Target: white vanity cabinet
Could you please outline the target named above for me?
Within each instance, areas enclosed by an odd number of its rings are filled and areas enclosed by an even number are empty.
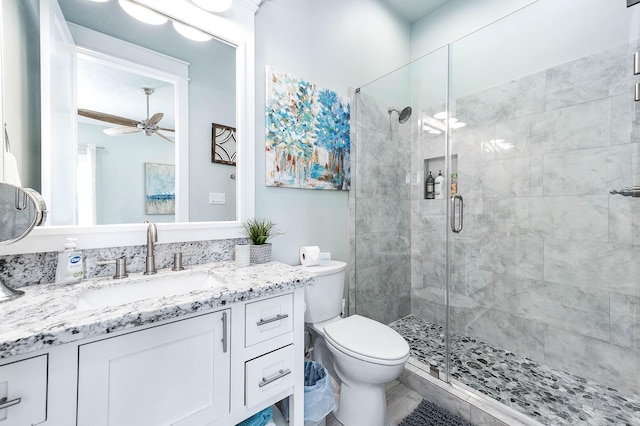
[[[110,425],[127,426],[158,425],[205,425],[229,414],[230,351],[229,340],[229,324],[230,309],[196,317],[79,346],[78,379],[78,426],[106,426]]]
[[[7,359],[0,359],[0,399],[6,396],[8,401],[21,397],[20,403],[0,410],[0,426],[132,426],[180,425],[185,426],[229,426],[234,425],[282,399],[290,397],[290,426],[303,426],[304,374],[304,288],[297,288],[218,307],[50,347]]]
[[[47,366],[48,358],[46,354],[0,366],[0,426],[17,426],[34,425],[44,422],[46,418],[47,394]]]

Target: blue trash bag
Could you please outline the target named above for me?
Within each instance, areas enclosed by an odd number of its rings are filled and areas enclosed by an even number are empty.
[[[304,416],[305,426],[314,424],[324,419],[335,407],[335,401],[332,387],[330,377],[325,368],[319,363],[312,361],[305,361],[304,368]],[[282,401],[283,413],[287,421],[289,421],[289,399],[287,398]]]

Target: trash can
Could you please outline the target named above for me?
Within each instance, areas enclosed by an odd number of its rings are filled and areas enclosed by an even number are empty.
[[[335,405],[334,395],[330,377],[326,369],[320,363],[306,360],[304,366],[304,426],[323,426],[327,415],[334,409]],[[282,403],[284,414],[287,421],[289,420],[289,401],[287,397]]]

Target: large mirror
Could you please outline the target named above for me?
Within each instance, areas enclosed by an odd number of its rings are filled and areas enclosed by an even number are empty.
[[[46,199],[50,213],[48,224],[58,226],[76,226],[111,225],[149,222],[212,222],[238,220],[236,166],[212,162],[212,123],[237,128],[237,46],[197,32],[196,36],[210,39],[197,41],[183,35],[186,29],[176,19],[157,25],[144,23],[128,14],[117,0],[98,2],[85,0],[10,0],[2,2],[3,40],[12,40],[3,44],[3,119],[23,185],[40,191]]]

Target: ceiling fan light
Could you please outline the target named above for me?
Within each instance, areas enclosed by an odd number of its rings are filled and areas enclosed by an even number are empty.
[[[148,8],[135,3],[133,3],[127,0],[119,0],[119,4],[126,13],[138,20],[145,23],[153,25],[161,25],[165,24],[168,20],[166,17]]]
[[[183,36],[189,39],[196,41],[200,41],[202,42],[211,40],[214,37],[201,31],[193,27],[183,24],[179,22],[173,21],[173,26],[176,31]]]
[[[232,0],[192,0],[194,4],[203,9],[208,11],[217,13],[226,11],[230,8],[232,4]]]

